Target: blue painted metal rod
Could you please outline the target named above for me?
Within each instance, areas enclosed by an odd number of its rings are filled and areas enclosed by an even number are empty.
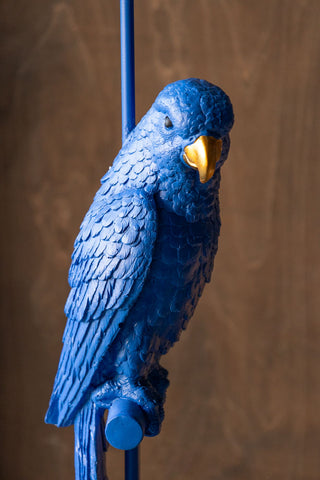
[[[135,449],[125,451],[125,480],[139,480],[139,447],[133,448]]]
[[[124,143],[128,135],[135,126],[135,75],[134,52],[134,0],[120,0],[120,21],[121,43],[121,88],[122,110],[122,143]],[[139,445],[134,448],[125,451],[125,480],[139,480]],[[139,424],[135,427],[139,429]]]
[[[106,436],[110,444],[121,449],[125,449],[125,480],[139,480],[139,449],[138,445],[142,439],[144,434],[144,421],[142,409],[129,400],[119,399],[114,401],[109,410],[108,418],[106,428]],[[122,145],[131,131],[135,126],[135,78],[134,55],[134,0],[120,0],[120,24],[121,46],[121,95],[122,117]]]
[[[120,22],[121,44],[121,87],[122,109],[122,144],[128,135],[135,126],[135,82],[134,59],[134,0],[120,0]]]

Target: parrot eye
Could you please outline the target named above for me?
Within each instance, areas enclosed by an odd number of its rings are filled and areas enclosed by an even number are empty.
[[[171,119],[167,116],[165,117],[165,121],[164,123],[166,128],[172,128],[173,126]]]

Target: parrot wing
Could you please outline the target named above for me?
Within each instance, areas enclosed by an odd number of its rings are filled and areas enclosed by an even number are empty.
[[[137,191],[128,189],[120,194],[107,197],[97,194],[81,226],[80,232],[76,240],[69,275],[71,290],[65,306],[65,312],[68,318],[63,340],[64,344],[56,377],[49,408],[46,417],[46,422],[64,426],[72,424],[79,409],[88,398],[92,390],[103,382],[100,364],[126,318],[128,313],[140,294],[151,262],[156,233],[156,210],[153,198]]]

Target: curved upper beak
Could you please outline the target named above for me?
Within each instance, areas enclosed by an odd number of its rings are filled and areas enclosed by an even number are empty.
[[[222,139],[216,139],[211,136],[200,136],[194,143],[185,147],[183,157],[186,163],[193,168],[198,170],[201,183],[205,183],[212,178],[214,173],[216,164],[220,158],[222,150]]]

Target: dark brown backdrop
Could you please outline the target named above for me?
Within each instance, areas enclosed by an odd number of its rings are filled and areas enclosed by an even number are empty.
[[[319,136],[319,4],[317,0],[136,0],[136,68],[137,118],[141,117],[166,83],[190,76],[202,77],[222,86],[232,98],[236,116],[230,157],[223,170],[221,198],[223,225],[214,276],[186,333],[164,361],[171,378],[162,433],[158,438],[144,440],[142,448],[142,479],[165,480],[320,480],[319,295]],[[63,308],[68,290],[67,275],[73,241],[101,177],[113,160],[121,142],[118,0],[57,1],[49,0],[1,1],[1,116],[2,142],[1,207],[2,259],[1,416],[1,478],[8,480],[71,480],[73,476],[73,429],[57,429],[43,423],[60,351],[60,342],[65,322]],[[122,479],[121,454],[110,449],[109,470],[111,480]]]

